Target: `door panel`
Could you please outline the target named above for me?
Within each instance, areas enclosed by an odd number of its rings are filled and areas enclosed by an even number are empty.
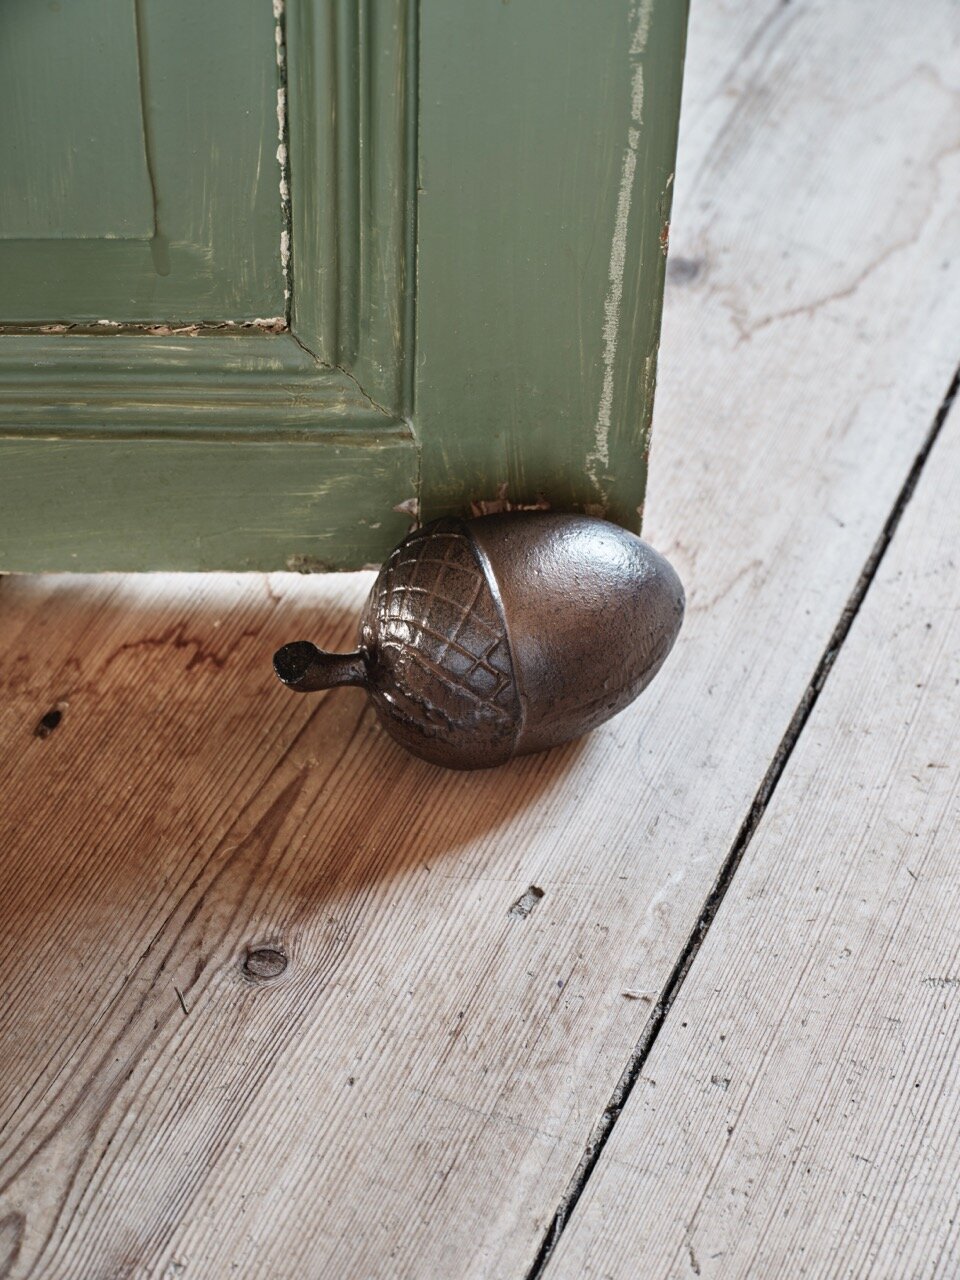
[[[278,72],[272,7],[255,0],[4,0],[0,15],[0,315],[4,323],[189,322],[246,321],[285,314],[277,108]]]
[[[0,239],[96,238],[147,239],[153,234],[152,198],[143,140],[139,88],[136,12],[132,5],[117,6],[104,3],[22,0],[5,0],[0,48],[0,110],[4,124],[0,134]]]

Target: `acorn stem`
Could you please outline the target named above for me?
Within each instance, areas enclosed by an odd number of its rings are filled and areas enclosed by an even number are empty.
[[[273,663],[276,675],[288,687],[298,692],[311,692],[345,685],[362,686],[366,684],[366,669],[362,652],[358,651],[346,654],[325,652],[309,641],[297,641],[285,645],[274,654]]]

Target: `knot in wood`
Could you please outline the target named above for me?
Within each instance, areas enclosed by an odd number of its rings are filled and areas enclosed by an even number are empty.
[[[288,959],[282,950],[275,946],[258,946],[254,948],[248,947],[242,964],[242,970],[247,977],[259,981],[265,981],[277,978],[287,969]]]

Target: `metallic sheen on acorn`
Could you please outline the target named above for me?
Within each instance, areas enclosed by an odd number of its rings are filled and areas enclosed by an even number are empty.
[[[642,539],[613,524],[587,516],[546,512],[516,512],[469,519],[443,518],[414,531],[394,550],[378,574],[362,615],[358,650],[349,654],[324,653],[307,640],[287,644],[273,656],[276,675],[298,693],[351,684],[367,689],[384,729],[404,747],[432,763],[457,769],[490,768],[521,754],[543,750],[588,732],[627,706],[652,680],[672,648],[683,618],[685,593],[671,565]]]

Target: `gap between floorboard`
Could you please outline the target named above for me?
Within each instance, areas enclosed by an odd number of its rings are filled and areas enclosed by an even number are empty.
[[[540,1280],[611,1135],[663,1027],[678,994],[712,924],[817,701],[916,488],[927,461],[960,388],[960,369],[958,365],[925,439],[910,468],[807,685],[693,927],[652,1010],[645,1029],[594,1129],[567,1189],[545,1231],[525,1280]]]

